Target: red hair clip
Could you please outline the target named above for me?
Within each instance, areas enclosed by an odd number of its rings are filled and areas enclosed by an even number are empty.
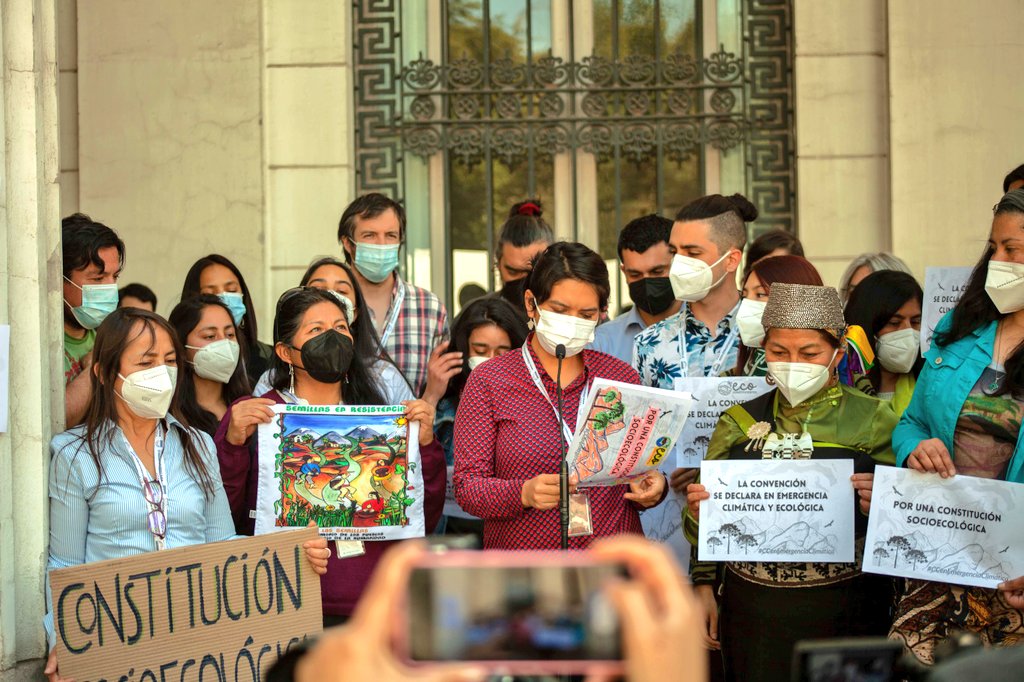
[[[533,216],[537,216],[541,214],[541,209],[537,204],[530,202],[525,202],[519,207],[518,211],[519,215]]]

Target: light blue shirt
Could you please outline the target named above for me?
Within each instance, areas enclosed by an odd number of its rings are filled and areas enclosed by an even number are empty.
[[[940,438],[956,464],[958,454],[954,439],[963,405],[986,368],[991,365],[997,330],[997,321],[992,321],[980,327],[970,334],[945,346],[941,346],[934,342],[925,356],[926,361],[919,377],[910,403],[893,432],[892,445],[896,454],[897,466],[905,466],[910,455],[922,440]],[[1021,429],[1005,475],[1005,480],[1024,484],[1024,428]],[[953,310],[946,314],[935,328],[936,334],[948,331],[952,324]]]
[[[398,405],[405,401],[414,400],[415,397],[408,382],[397,367],[393,364],[384,360],[377,360],[372,368],[379,379],[379,386],[384,393],[385,404],[392,405]],[[267,370],[260,378],[251,395],[258,397],[267,393],[273,389],[270,380],[270,370]]]
[[[633,358],[634,339],[646,327],[635,306],[612,320],[597,327],[594,340],[587,347],[592,350],[599,351],[617,358],[632,366]]]
[[[151,509],[145,499],[138,473],[121,430],[112,425],[111,439],[101,438],[102,485],[96,463],[83,441],[84,425],[56,435],[52,440],[49,486],[50,512],[50,533],[47,571],[110,559],[123,558],[156,550],[156,540],[148,529],[147,516]],[[234,525],[221,478],[216,449],[210,436],[198,430],[192,430],[192,436],[213,484],[213,493],[209,498],[187,469],[182,439],[185,427],[168,415],[163,457],[166,471],[167,549],[226,540],[235,537]],[[56,643],[51,608],[43,619],[50,648]],[[47,605],[51,602],[50,586],[47,578]]]

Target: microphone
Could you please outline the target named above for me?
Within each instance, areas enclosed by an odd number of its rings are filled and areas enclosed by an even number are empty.
[[[557,360],[556,381],[556,393],[559,421],[558,428],[560,445],[559,496],[561,550],[568,550],[569,504],[568,464],[566,460],[567,448],[564,430],[561,426],[565,423],[564,416],[563,394],[561,382],[562,363],[566,355],[566,349],[564,344],[558,344],[555,349],[555,356]]]

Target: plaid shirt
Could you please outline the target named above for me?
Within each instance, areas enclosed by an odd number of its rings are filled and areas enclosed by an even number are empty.
[[[739,303],[729,313],[719,321],[713,338],[707,326],[693,316],[688,305],[684,304],[679,313],[646,328],[635,337],[633,363],[639,374],[643,385],[671,390],[675,388],[676,378],[718,376],[736,367],[740,341],[738,327],[735,321]],[[683,368],[683,342],[687,360],[687,368]],[[718,370],[713,373],[715,363],[720,360]]]
[[[391,303],[384,319],[384,327],[391,318],[400,288],[404,287],[405,292],[394,328],[385,341],[384,348],[413,388],[415,396],[422,396],[426,387],[430,354],[439,343],[449,335],[449,325],[446,311],[442,303],[433,293],[403,281],[396,271]]]
[[[459,404],[455,425],[453,486],[456,499],[464,510],[484,520],[484,549],[560,549],[560,518],[558,509],[542,510],[522,507],[521,492],[524,482],[540,474],[558,473],[560,460],[558,426],[551,403],[538,391],[527,370],[522,353],[531,353],[551,402],[556,402],[556,383],[544,370],[528,341],[525,349],[517,349],[487,362],[471,372]],[[599,537],[625,533],[643,534],[637,506],[623,498],[629,486],[588,488],[594,535],[569,538],[570,549],[584,549]],[[635,384],[638,378],[634,370],[616,358],[595,351],[583,350],[584,372],[563,390],[564,411],[572,427],[584,388],[598,377]]]

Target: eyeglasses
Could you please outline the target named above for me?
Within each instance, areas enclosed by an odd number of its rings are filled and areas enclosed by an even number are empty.
[[[147,516],[148,531],[160,540],[166,539],[166,517],[162,507],[164,496],[161,484],[157,481],[153,480],[149,480],[144,483],[143,490],[145,499],[152,509]]]

